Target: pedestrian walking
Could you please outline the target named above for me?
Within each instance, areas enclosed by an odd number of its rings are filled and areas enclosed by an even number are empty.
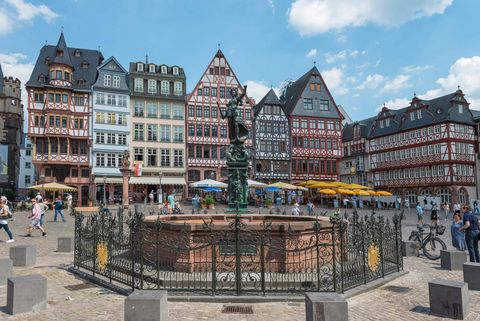
[[[292,208],[292,215],[297,216],[301,215],[300,214],[299,204],[297,203],[295,203]]]
[[[399,211],[401,208],[401,197],[399,196],[397,196],[396,201],[396,207]]]
[[[408,198],[406,198],[404,202],[404,205],[406,209],[409,209],[410,207],[410,203]]]
[[[31,200],[32,202],[32,210],[31,215],[27,218],[31,219],[31,222],[28,231],[27,237],[31,237],[33,229],[37,228],[41,231],[43,236],[47,235],[45,231],[41,225],[40,226],[41,210],[40,205],[37,203],[35,198]]]
[[[455,212],[460,211],[461,207],[459,203],[455,203],[453,206],[453,211]]]
[[[424,210],[420,203],[421,202],[417,202],[416,211],[417,211],[418,221],[418,225],[424,226],[423,225],[423,220]]]
[[[72,214],[72,202],[73,198],[71,194],[67,194],[66,201],[67,199],[67,209],[70,214]]]
[[[438,223],[438,215],[437,206],[435,205],[433,205],[431,211],[431,216],[430,214],[431,222],[431,226],[435,228],[437,227]]]
[[[149,197],[150,205],[153,206],[154,202],[154,192],[152,189],[149,195]]]
[[[8,200],[5,196],[1,196],[0,201],[0,229],[4,229],[7,234],[9,238],[6,242],[6,243],[10,243],[14,242],[13,236],[12,233],[9,228],[8,224],[8,220],[12,217],[13,213],[12,212],[7,204]]]
[[[466,244],[465,237],[465,233],[459,229],[463,226],[463,223],[461,219],[461,216],[460,211],[458,211],[454,213],[453,217],[453,221],[451,227],[451,232],[452,244],[457,250],[464,251],[467,249]]]
[[[65,217],[64,219],[63,205],[64,205],[62,200],[60,196],[57,196],[57,198],[54,203],[54,222],[57,222],[57,216],[59,213],[62,219],[62,222],[66,222]]]
[[[39,200],[41,201],[37,201],[37,203],[39,206],[41,211],[40,224],[42,226],[44,226],[45,222],[45,215],[48,208],[47,204],[44,203],[42,199]]]
[[[447,220],[449,215],[450,209],[450,207],[448,203],[446,202],[444,202],[443,207],[445,217],[445,221]]]
[[[472,213],[471,209],[468,205],[464,205],[461,211],[463,214],[463,225],[460,229],[460,231],[465,231],[465,238],[466,244],[469,254],[470,262],[475,262],[480,263],[480,258],[478,246],[479,222],[477,216]]]
[[[312,216],[313,214],[314,209],[314,205],[312,201],[310,200],[312,199],[309,199],[307,205],[307,212],[309,216]]]

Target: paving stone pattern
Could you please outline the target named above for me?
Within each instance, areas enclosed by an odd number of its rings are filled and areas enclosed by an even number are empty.
[[[15,245],[26,244],[37,244],[37,264],[32,267],[13,267],[13,275],[43,274],[48,280],[48,305],[46,310],[12,316],[6,313],[6,286],[0,286],[0,320],[32,321],[45,320],[59,321],[72,320],[94,320],[119,321],[123,320],[123,306],[125,297],[96,286],[84,286],[85,281],[73,275],[66,270],[73,262],[73,253],[56,253],[57,236],[73,236],[73,218],[68,217],[68,223],[52,223],[52,213],[47,214],[47,237],[43,237],[37,232],[33,238],[26,238],[19,235],[25,235],[28,224],[27,213],[16,213],[16,220],[10,223],[16,243],[6,244],[6,234],[0,231],[0,257],[8,257],[8,248]],[[448,271],[440,269],[440,262],[428,260],[424,258],[409,257],[404,259],[405,269],[410,273],[379,288],[348,299],[350,320],[443,320],[443,319],[429,315],[428,281],[437,278],[442,278],[463,281],[462,271]],[[170,321],[190,320],[249,321],[278,321],[282,320],[295,321],[305,320],[305,307],[303,303],[252,303],[254,314],[221,314],[224,303],[207,303],[169,302]],[[480,320],[480,292],[469,290],[470,302],[470,312],[465,320],[469,321]],[[410,216],[404,229],[404,240],[416,224]],[[392,211],[388,212],[378,214],[392,215]],[[443,237],[449,245],[449,238]]]

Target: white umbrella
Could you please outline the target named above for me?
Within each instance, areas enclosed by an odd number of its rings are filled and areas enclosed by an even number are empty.
[[[191,187],[198,188],[216,187],[219,188],[227,188],[228,186],[229,185],[218,181],[217,181],[210,179],[206,179],[204,180],[195,182],[190,184]]]
[[[247,181],[248,187],[253,188],[262,188],[267,186],[268,185],[261,182],[256,181],[248,179]]]

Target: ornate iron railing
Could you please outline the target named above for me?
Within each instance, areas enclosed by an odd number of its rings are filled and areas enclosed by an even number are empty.
[[[170,291],[199,292],[206,294],[247,294],[302,293],[308,291],[323,291],[342,292],[399,271],[404,267],[400,250],[401,238],[401,217],[395,213],[392,223],[373,214],[361,218],[355,211],[350,220],[341,219],[337,213],[330,218],[330,224],[325,227],[318,221],[313,221],[311,229],[303,231],[296,230],[286,223],[287,228],[281,234],[268,219],[253,225],[244,223],[239,214],[226,226],[214,228],[214,220],[204,220],[202,229],[193,236],[187,224],[173,232],[165,229],[161,220],[146,224],[142,213],[137,212],[129,215],[124,222],[123,212],[120,208],[116,214],[106,211],[88,216],[76,213],[74,266],[89,271],[95,276],[100,275],[112,282],[116,281],[135,289],[166,289]]]

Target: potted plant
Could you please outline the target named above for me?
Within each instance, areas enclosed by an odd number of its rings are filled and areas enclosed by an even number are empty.
[[[273,207],[273,201],[271,199],[267,198],[265,201],[265,204],[268,209],[272,209]]]
[[[208,209],[214,209],[215,202],[214,198],[210,195],[207,195],[204,199],[204,201],[203,201],[205,205]]]

